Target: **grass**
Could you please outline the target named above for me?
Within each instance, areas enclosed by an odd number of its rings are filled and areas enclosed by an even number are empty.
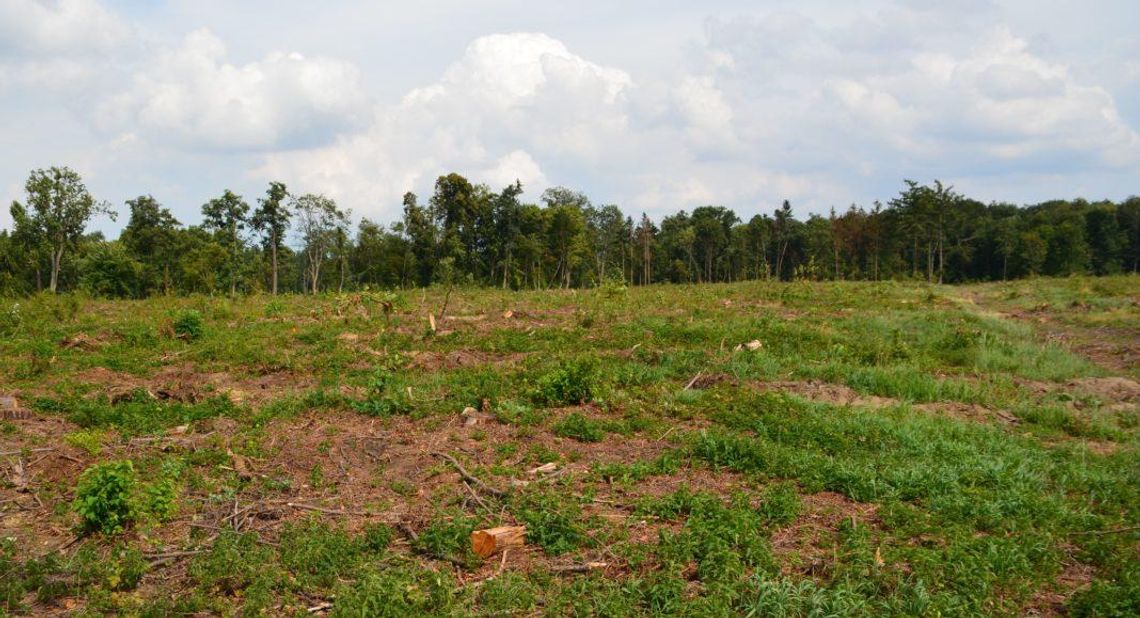
[[[1066,614],[1126,617],[1140,612],[1138,446],[1136,397],[1101,389],[1092,378],[1140,378],[1127,361],[1140,341],[1140,279],[1124,276],[945,287],[903,283],[750,283],[514,293],[456,289],[437,331],[429,333],[425,315],[441,306],[444,290],[398,292],[392,316],[356,311],[353,296],[169,298],[113,302],[63,295],[0,302],[0,392],[16,391],[35,417],[2,422],[0,509],[7,530],[0,544],[0,613],[32,615],[70,610],[92,615],[299,615],[318,605],[335,615],[877,616]],[[525,525],[525,546],[482,560],[469,549],[473,529]],[[805,386],[809,383],[856,394],[857,398],[830,399]],[[468,479],[436,453],[449,453],[466,468]],[[466,407],[481,411],[473,426],[464,425]],[[734,349],[754,339],[758,350]]]

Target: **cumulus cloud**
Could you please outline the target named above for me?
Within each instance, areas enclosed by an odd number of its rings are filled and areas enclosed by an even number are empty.
[[[119,17],[95,0],[0,0],[0,88],[20,93],[7,106],[22,113],[6,134],[22,136],[21,146],[0,154],[6,167],[30,169],[25,150],[59,157],[52,143],[86,124],[97,130],[73,142],[105,168],[145,166],[157,185],[179,196],[208,194],[234,178],[253,187],[277,178],[300,190],[326,192],[357,212],[383,220],[399,216],[399,198],[407,190],[430,191],[435,176],[454,170],[497,188],[521,179],[531,200],[548,184],[571,184],[600,201],[655,215],[717,202],[748,212],[773,209],[784,198],[813,211],[884,197],[896,191],[901,178],[941,178],[983,199],[1036,199],[1089,186],[1118,193],[1129,190],[1140,170],[1138,47],[1130,32],[1105,42],[1095,61],[1060,54],[1038,27],[1006,10],[1021,0],[937,3],[883,0],[834,7],[802,2],[797,10],[770,10],[738,3],[709,3],[703,33],[695,10],[661,9],[667,21],[686,24],[666,35],[599,45],[592,30],[540,20],[527,27],[558,28],[565,41],[536,31],[478,35],[519,19],[491,19],[463,30],[473,41],[447,66],[374,102],[385,86],[360,75],[383,75],[394,61],[407,65],[402,76],[429,64],[418,47],[402,49],[397,61],[368,50],[348,60],[270,50],[280,41],[295,41],[305,50],[327,50],[308,25],[284,15],[252,33],[235,52],[213,30],[201,28],[175,39]],[[659,60],[635,60],[654,56],[613,54],[613,47],[635,45],[662,52]],[[67,113],[77,120],[53,133],[38,126]],[[639,16],[645,7],[636,4],[606,10],[608,15]],[[439,16],[410,5],[405,11],[425,25]],[[209,8],[170,15],[194,15],[190,28],[218,11]],[[353,18],[367,21],[374,12],[353,10]],[[528,16],[550,11],[535,4]],[[433,62],[447,45],[435,45]]]
[[[261,173],[271,177],[297,178],[300,184],[317,186],[354,205],[358,211],[372,212],[397,203],[401,192],[428,184],[435,175],[457,169],[478,180],[504,186],[517,179],[534,189],[545,186],[549,178],[540,161],[556,161],[560,166],[593,165],[628,129],[626,96],[633,82],[626,72],[592,63],[570,52],[563,43],[543,34],[517,33],[485,36],[469,44],[462,58],[448,68],[435,83],[408,92],[397,105],[377,107],[371,128],[363,134],[342,137],[335,144],[315,150],[270,155]]]
[[[318,145],[342,131],[356,128],[363,119],[367,104],[357,68],[348,63],[323,57],[308,58],[298,53],[273,52],[262,60],[238,66],[228,62],[224,42],[204,28],[188,34],[179,46],[163,50],[134,72],[127,90],[110,98],[99,109],[97,118],[100,128],[122,132],[136,132],[159,141],[173,140],[190,147],[241,150],[282,149]]]
[[[59,0],[55,2],[39,0],[0,0],[0,51],[30,56],[71,55],[106,52],[127,43],[131,34],[130,27],[95,0]]]

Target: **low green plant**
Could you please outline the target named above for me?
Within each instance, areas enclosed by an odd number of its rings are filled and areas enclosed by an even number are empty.
[[[182,312],[175,317],[172,323],[172,330],[177,338],[189,341],[198,339],[204,335],[205,331],[205,326],[204,319],[201,313],[195,310],[188,310]]]
[[[230,594],[244,590],[262,579],[273,579],[277,574],[273,552],[259,542],[258,536],[254,533],[237,533],[229,529],[224,529],[208,551],[195,557],[189,568],[189,573],[193,580],[207,590]]]
[[[402,566],[397,568],[372,569],[365,571],[356,581],[339,586],[335,593],[336,600],[331,615],[336,618],[356,618],[365,616],[380,618],[403,618],[407,616],[431,616],[452,615],[457,608],[455,583],[449,572]]]
[[[478,565],[479,559],[470,549],[470,535],[478,526],[478,521],[470,517],[462,516],[449,519],[438,519],[420,532],[411,545],[416,552],[441,560],[447,560],[470,566]]]
[[[83,530],[87,532],[99,531],[105,534],[116,534],[120,532],[136,518],[136,511],[132,498],[137,482],[133,463],[129,460],[96,464],[90,467],[81,474],[78,481],[73,509],[81,516]]]
[[[93,456],[99,455],[102,451],[104,441],[107,437],[107,432],[99,429],[87,429],[68,433],[64,436],[64,440],[67,444],[81,449]]]
[[[554,493],[534,493],[518,498],[511,508],[512,512],[519,521],[526,525],[526,538],[528,542],[542,547],[548,555],[554,556],[566,553],[590,542],[590,538],[579,521],[581,517],[581,510],[578,505]]]
[[[534,398],[540,403],[548,405],[576,405],[586,403],[592,400],[595,394],[596,384],[596,368],[593,360],[583,359],[568,362],[559,368],[545,374],[539,379]]]
[[[578,412],[573,412],[556,423],[552,428],[555,435],[571,438],[583,442],[598,442],[605,438],[606,432],[604,423],[589,418]]]

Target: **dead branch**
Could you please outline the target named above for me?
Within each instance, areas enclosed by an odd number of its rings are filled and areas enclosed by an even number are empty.
[[[469,473],[454,457],[448,454],[440,452],[434,452],[433,455],[445,460],[452,465],[463,478],[482,490],[498,498],[502,498],[508,495],[508,492],[491,486]]]

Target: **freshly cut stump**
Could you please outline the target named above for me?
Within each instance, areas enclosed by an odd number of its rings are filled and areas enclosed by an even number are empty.
[[[479,556],[485,558],[493,555],[509,547],[523,546],[526,530],[525,526],[503,526],[487,529],[474,531],[471,536],[472,548],[473,552]]]

